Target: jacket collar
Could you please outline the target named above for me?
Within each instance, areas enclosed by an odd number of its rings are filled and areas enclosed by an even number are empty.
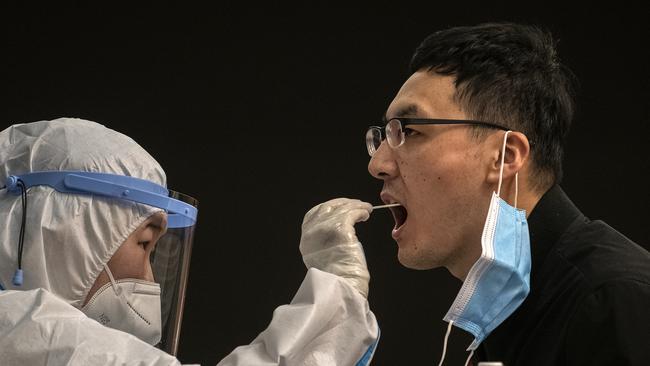
[[[548,253],[558,242],[562,235],[575,220],[584,216],[568,197],[559,185],[554,185],[543,195],[527,219],[529,231],[533,264],[533,274],[535,271],[535,267],[539,268],[544,262]]]

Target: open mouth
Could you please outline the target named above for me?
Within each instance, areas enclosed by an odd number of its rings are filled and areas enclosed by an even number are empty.
[[[407,218],[408,214],[407,209],[403,206],[398,206],[394,207],[391,207],[390,209],[395,221],[395,225],[394,229],[396,230],[403,226]]]

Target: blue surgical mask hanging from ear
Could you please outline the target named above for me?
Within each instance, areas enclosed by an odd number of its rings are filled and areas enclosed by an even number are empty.
[[[493,192],[481,239],[482,251],[481,255],[471,268],[453,304],[445,316],[444,320],[471,333],[475,338],[467,350],[474,351],[483,340],[521,305],[529,293],[531,264],[530,242],[525,210],[516,209],[518,190],[518,172],[515,176],[515,208],[500,198],[506,142],[509,131],[505,133],[501,157],[501,165],[497,193]]]

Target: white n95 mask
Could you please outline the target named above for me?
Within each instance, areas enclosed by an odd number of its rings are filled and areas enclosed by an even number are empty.
[[[137,279],[122,279],[115,281],[109,269],[105,266],[110,282],[101,287],[81,310],[89,317],[108,327],[123,331],[131,334],[152,345],[158,344],[161,339],[161,312],[160,285],[156,283]]]

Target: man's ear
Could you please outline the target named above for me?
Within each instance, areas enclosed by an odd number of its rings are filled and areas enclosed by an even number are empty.
[[[511,178],[518,172],[520,172],[528,160],[530,152],[530,145],[528,139],[523,133],[512,131],[507,134],[505,150],[505,157],[503,167],[503,181],[507,181]],[[491,184],[498,184],[501,167],[504,133],[495,135],[496,141],[492,139],[491,144],[494,148],[487,177],[487,182]]]

